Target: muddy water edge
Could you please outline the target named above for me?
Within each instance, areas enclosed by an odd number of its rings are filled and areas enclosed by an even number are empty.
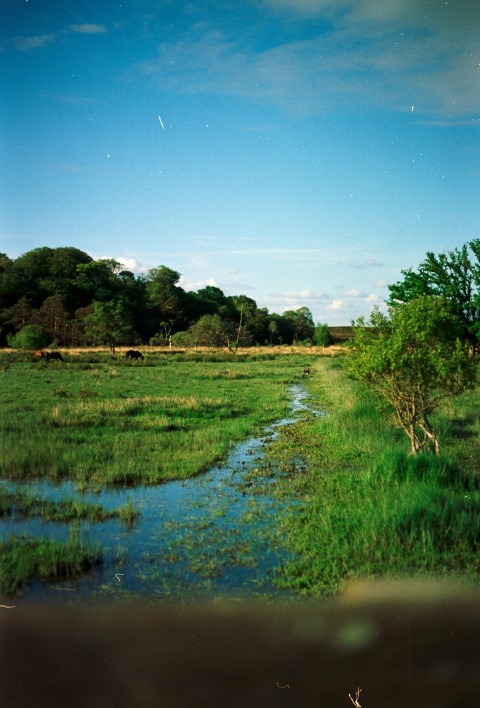
[[[217,597],[273,597],[279,594],[274,582],[275,569],[287,559],[275,521],[282,503],[269,490],[276,474],[259,474],[268,444],[275,439],[281,429],[294,423],[303,416],[322,414],[310,407],[307,392],[301,383],[289,388],[291,398],[290,415],[265,428],[261,437],[252,438],[234,447],[224,464],[213,468],[203,475],[183,481],[174,481],[155,486],[103,490],[97,493],[78,491],[72,483],[53,484],[44,481],[2,482],[2,486],[13,492],[21,491],[53,501],[72,499],[100,505],[110,511],[130,503],[139,513],[137,520],[129,526],[116,517],[101,522],[83,521],[72,524],[42,521],[38,518],[23,518],[15,513],[0,522],[0,534],[3,539],[26,536],[65,540],[73,533],[101,546],[102,562],[79,578],[57,582],[31,581],[23,589],[20,602],[36,601],[73,602],[95,599],[148,598],[161,599],[197,599]]]

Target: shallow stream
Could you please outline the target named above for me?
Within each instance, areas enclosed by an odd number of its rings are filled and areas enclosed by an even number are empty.
[[[275,535],[275,518],[281,502],[268,492],[268,483],[256,481],[254,473],[265,454],[265,446],[275,438],[280,428],[290,425],[307,413],[319,415],[320,411],[311,410],[305,388],[297,383],[290,388],[291,412],[289,416],[267,427],[261,436],[235,446],[224,463],[199,476],[183,481],[174,481],[155,486],[103,490],[99,493],[78,491],[71,482],[56,485],[43,481],[14,483],[2,481],[10,490],[20,490],[54,500],[76,497],[112,509],[131,502],[141,515],[130,529],[117,518],[101,522],[80,522],[79,531],[89,540],[101,544],[104,562],[79,579],[53,583],[33,582],[26,587],[22,599],[66,601],[99,598],[144,597],[172,599],[223,596],[264,596],[278,593],[273,584],[273,570],[287,557]],[[22,535],[66,539],[70,531],[70,524],[13,517],[0,521],[0,537],[5,538]]]

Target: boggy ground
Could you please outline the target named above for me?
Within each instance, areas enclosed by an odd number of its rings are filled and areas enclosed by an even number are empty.
[[[218,352],[166,353],[150,353],[144,360],[132,363],[121,357],[113,358],[105,352],[87,352],[65,355],[65,363],[46,363],[32,355],[10,353],[2,358],[2,375],[0,380],[4,394],[0,426],[3,453],[0,462],[3,484],[14,482],[20,489],[0,489],[0,514],[20,520],[39,516],[46,522],[72,523],[72,529],[67,546],[57,538],[41,539],[26,537],[5,539],[0,544],[0,592],[11,594],[21,591],[29,578],[51,579],[74,576],[102,560],[101,550],[86,540],[75,525],[82,519],[103,522],[115,514],[127,525],[134,525],[138,511],[129,503],[115,510],[74,499],[48,499],[40,494],[28,493],[20,486],[34,480],[46,480],[51,483],[74,481],[80,491],[158,483],[195,476],[225,457],[234,443],[262,430],[266,424],[279,419],[289,408],[289,384],[304,377],[303,368],[313,360],[311,355],[255,353],[242,357]]]
[[[330,360],[307,353],[281,356],[258,352],[242,357],[221,353],[152,353],[143,361],[131,363],[103,352],[85,353],[63,364],[47,364],[22,355],[2,359],[3,408],[0,416],[3,478],[20,479],[43,476],[53,479],[72,479],[84,486],[151,483],[197,474],[224,457],[232,441],[243,439],[284,414],[288,406],[287,384],[300,379],[309,389],[315,408],[327,410],[324,417],[306,416],[304,420],[284,430],[271,448],[270,456],[246,482],[261,493],[277,494],[285,503],[285,512],[275,519],[275,528],[287,544],[293,560],[280,571],[278,584],[305,597],[333,596],[354,578],[416,575],[465,577],[477,582],[480,527],[478,389],[450,402],[436,420],[444,453],[441,458],[409,458],[405,438],[387,425],[385,416],[376,409],[367,391],[345,377],[341,357]],[[302,372],[307,365],[312,371],[309,377]],[[64,567],[53,557],[53,567]],[[93,548],[89,563],[97,556]]]

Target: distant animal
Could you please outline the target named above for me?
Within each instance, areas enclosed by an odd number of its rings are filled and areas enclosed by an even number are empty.
[[[128,350],[125,355],[126,359],[131,359],[135,360],[142,359],[143,361],[144,357],[143,354],[139,351],[135,350]]]
[[[308,367],[306,368],[304,368],[303,372],[304,376],[309,376],[311,372],[310,373],[310,368]]]
[[[63,362],[64,361],[62,356],[60,352],[56,351],[52,351],[54,352],[47,352],[43,354],[46,359],[48,363],[50,360]]]

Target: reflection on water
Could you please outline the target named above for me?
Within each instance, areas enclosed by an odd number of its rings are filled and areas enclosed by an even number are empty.
[[[80,492],[69,482],[56,485],[43,481],[17,483],[3,482],[10,489],[20,489],[55,501],[74,497],[112,509],[131,502],[140,513],[138,520],[130,530],[117,518],[102,522],[80,522],[79,527],[88,539],[102,544],[104,563],[81,579],[53,584],[34,582],[26,588],[24,599],[76,600],[97,597],[137,596],[167,598],[197,597],[229,594],[268,594],[274,592],[271,574],[285,554],[271,535],[279,502],[268,493],[268,484],[245,483],[247,477],[259,464],[265,452],[265,445],[277,435],[278,428],[292,424],[303,412],[310,411],[305,389],[297,384],[291,388],[291,416],[268,427],[260,438],[252,438],[234,448],[224,464],[198,477],[183,481],[173,481],[157,486],[145,486],[123,489],[105,489],[99,492]],[[25,520],[12,518],[0,522],[1,537],[25,535],[67,539],[70,525],[43,521],[36,518]]]

